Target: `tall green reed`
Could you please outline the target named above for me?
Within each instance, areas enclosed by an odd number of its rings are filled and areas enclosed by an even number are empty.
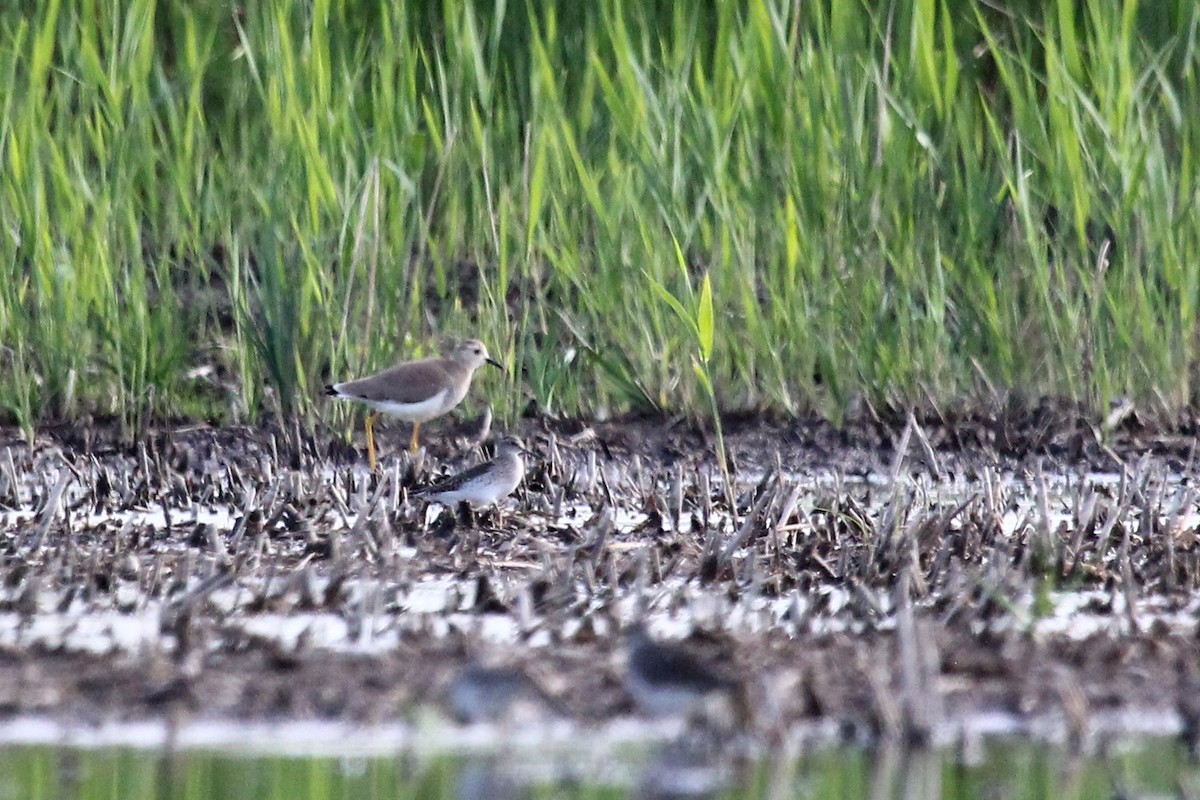
[[[441,7],[351,2],[175,5],[92,1],[0,13],[0,142],[5,168],[0,175],[0,395],[5,412],[24,426],[91,413],[116,416],[133,433],[162,418],[327,413],[315,400],[323,381],[432,351],[441,335],[480,335],[515,368],[486,392],[502,418],[532,406],[560,414],[765,409],[839,416],[857,396],[898,406],[997,391],[1064,394],[1098,406],[1123,393],[1175,406],[1196,401],[1199,226],[1194,210],[1198,106],[1196,36],[1200,13],[1187,2],[1015,4],[885,3],[603,4],[477,2]],[[691,368],[696,340],[654,287],[687,299],[703,279],[711,289],[714,335],[703,376]]]

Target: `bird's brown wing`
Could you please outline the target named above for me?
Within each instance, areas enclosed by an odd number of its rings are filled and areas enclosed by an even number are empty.
[[[493,464],[489,461],[474,466],[459,473],[450,476],[430,486],[421,488],[411,493],[415,496],[424,496],[457,490],[473,480],[484,475],[492,468]]]
[[[451,381],[451,377],[443,367],[441,359],[428,359],[402,364],[367,377],[338,384],[337,391],[340,396],[376,402],[384,401],[414,403],[425,401],[439,392]]]

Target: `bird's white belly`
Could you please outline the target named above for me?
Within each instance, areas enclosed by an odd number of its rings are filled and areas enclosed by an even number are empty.
[[[364,401],[372,408],[380,412],[395,416],[405,421],[412,422],[423,422],[438,416],[443,412],[448,390],[442,390],[425,400],[415,403],[405,403],[394,401]]]
[[[493,472],[477,477],[454,489],[431,494],[431,498],[443,504],[453,505],[464,501],[476,505],[484,505],[496,502],[512,493],[520,483],[524,475],[523,465],[508,474]]]
[[[454,504],[465,501],[474,504],[488,504],[508,495],[515,489],[516,482],[497,478],[474,480],[461,487],[439,494],[435,496],[438,501],[447,504]]]

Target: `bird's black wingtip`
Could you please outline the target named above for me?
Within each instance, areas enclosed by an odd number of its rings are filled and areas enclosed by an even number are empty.
[[[327,384],[324,389],[324,396],[331,396],[335,397],[339,394],[337,390],[333,384]]]

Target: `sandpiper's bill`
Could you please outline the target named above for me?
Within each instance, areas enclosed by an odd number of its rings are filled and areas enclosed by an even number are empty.
[[[458,343],[446,350],[441,357],[406,362],[367,377],[326,386],[325,392],[327,396],[361,402],[374,409],[365,422],[370,469],[374,472],[376,464],[373,427],[380,413],[387,413],[414,424],[410,445],[411,452],[416,453],[419,445],[419,431],[421,423],[447,413],[464,399],[476,370],[486,363],[502,368],[498,362],[491,358],[482,342],[472,339]]]
[[[499,441],[495,458],[449,477],[431,486],[417,490],[412,494],[447,505],[453,505],[464,502],[474,505],[488,505],[496,503],[511,494],[523,480],[525,474],[524,449],[516,439],[504,438]]]

